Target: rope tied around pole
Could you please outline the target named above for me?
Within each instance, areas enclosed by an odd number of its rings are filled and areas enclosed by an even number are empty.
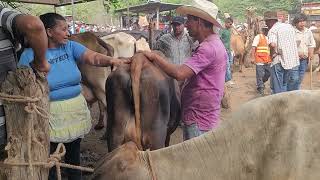
[[[45,111],[46,110],[40,107],[35,104],[36,102],[40,101],[40,98],[34,97],[35,98],[29,97],[18,95],[9,95],[4,93],[0,93],[0,100],[2,100],[10,102],[22,103],[26,103],[28,105],[26,105],[24,110],[30,114],[34,113],[34,112],[44,118],[49,119],[49,113]]]
[[[92,172],[95,171],[91,168],[82,167],[63,163],[60,162],[62,158],[66,153],[66,149],[63,143],[59,143],[55,152],[49,156],[47,162],[32,162],[31,147],[32,141],[36,142],[42,145],[34,136],[33,129],[33,119],[31,115],[35,113],[45,119],[49,119],[49,113],[44,109],[36,105],[37,102],[41,100],[41,98],[33,97],[27,97],[19,95],[9,95],[4,93],[0,93],[0,99],[8,102],[23,103],[27,105],[23,108],[28,114],[27,118],[28,122],[28,142],[27,140],[28,146],[28,163],[24,162],[20,162],[16,163],[15,162],[5,161],[4,164],[10,166],[29,166],[32,177],[33,175],[33,166],[42,166],[49,169],[55,166],[57,173],[57,180],[61,180],[61,167],[80,170],[83,171]]]

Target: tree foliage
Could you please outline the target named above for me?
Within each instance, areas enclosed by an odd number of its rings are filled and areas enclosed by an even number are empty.
[[[273,10],[282,10],[289,11],[293,9],[297,6],[298,2],[297,0],[240,0],[242,1],[236,0],[215,0],[215,3],[220,7],[221,11],[230,13],[232,15],[237,18],[242,19],[243,19],[245,14],[245,10],[249,7],[253,7],[256,8],[256,11],[258,15],[262,15],[264,11]]]
[[[262,15],[264,11],[271,10],[284,10],[288,11],[297,8],[300,1],[298,0],[211,0],[217,5],[222,13],[226,12],[230,14],[234,17],[241,20],[245,19],[245,10],[249,7],[255,7],[258,15]],[[112,13],[115,9],[124,8],[128,6],[132,6],[145,3],[148,1],[146,0],[97,0],[95,5],[91,6],[87,5],[90,3],[78,4],[74,7],[77,15],[77,18],[84,21],[88,20],[88,17],[92,17],[94,15],[103,11],[108,13]],[[52,7],[36,5],[28,5],[23,7],[28,7],[32,14],[38,15],[44,12],[53,11]],[[173,3],[182,4],[189,4],[192,0],[161,0],[161,2]],[[64,15],[71,14],[71,6],[66,6],[63,11],[63,8],[59,8],[58,12],[62,13]],[[14,5],[17,0],[4,0],[0,2],[7,2]],[[303,2],[318,1],[320,0],[303,0]],[[104,9],[103,7],[101,4],[104,4]]]
[[[245,10],[249,7],[255,7],[259,15],[262,15],[264,11],[271,10],[282,10],[289,11],[295,8],[296,8],[300,1],[298,0],[210,0],[213,2],[218,6],[221,11],[222,12],[226,12],[239,19],[244,19],[245,15]],[[135,5],[139,4],[144,3],[147,1],[145,0],[110,0],[109,2],[115,3],[114,7],[121,8],[125,7],[128,5]],[[180,4],[188,4],[192,1],[190,0],[162,0],[161,2],[175,3]],[[317,1],[319,0],[303,0],[303,2],[308,2]]]

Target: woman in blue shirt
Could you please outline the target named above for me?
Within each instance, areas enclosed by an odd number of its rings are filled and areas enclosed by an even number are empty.
[[[39,16],[45,27],[48,38],[48,49],[46,53],[46,58],[50,64],[51,68],[47,75],[47,78],[50,90],[50,117],[49,121],[50,125],[50,153],[53,153],[59,143],[64,143],[66,148],[65,162],[75,165],[80,165],[80,146],[81,138],[90,131],[91,125],[91,117],[84,98],[81,93],[81,88],[80,84],[81,78],[81,74],[77,66],[77,63],[86,63],[95,66],[109,66],[114,65],[116,66],[128,62],[117,59],[92,51],[80,44],[76,42],[68,40],[69,33],[68,30],[68,26],[63,16],[55,13],[47,13]],[[23,65],[28,66],[34,60],[34,53],[32,49],[26,49],[22,54],[20,58],[19,65]],[[77,170],[68,169],[68,180],[81,180],[81,172]],[[54,168],[50,170],[49,179],[56,179],[55,169]]]

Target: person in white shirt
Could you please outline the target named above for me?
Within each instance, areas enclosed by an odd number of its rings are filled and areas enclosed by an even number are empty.
[[[296,40],[298,49],[298,53],[300,61],[299,72],[299,83],[297,88],[300,89],[301,83],[303,80],[304,75],[306,70],[308,66],[308,62],[312,60],[314,52],[314,49],[316,45],[313,35],[310,29],[306,28],[305,26],[307,18],[308,17],[304,14],[298,14],[293,20],[293,25],[295,29],[296,35]]]

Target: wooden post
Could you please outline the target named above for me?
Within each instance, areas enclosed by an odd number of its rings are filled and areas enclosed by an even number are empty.
[[[313,63],[310,57],[308,59],[310,66],[310,90],[314,89],[313,88],[313,73],[312,75],[313,72],[313,68],[312,70],[313,66],[312,63]]]
[[[160,7],[157,7],[156,12],[156,30],[159,30],[159,17],[160,11]]]
[[[154,38],[154,21],[153,23],[152,18],[149,22],[149,28],[148,26],[149,35],[148,39],[149,37],[149,46],[151,50],[153,50]]]
[[[48,118],[40,115],[34,111],[35,107],[42,113],[49,113],[48,85],[44,75],[40,74],[36,76],[31,68],[24,68],[9,73],[1,88],[1,93],[11,95],[10,99],[14,96],[16,97],[23,96],[18,99],[26,99],[23,97],[29,97],[33,99],[40,99],[33,103],[29,103],[17,102],[14,100],[3,100],[5,110],[6,118],[7,137],[8,141],[6,148],[8,156],[4,163],[5,164],[28,163],[32,164],[34,162],[47,162],[49,154],[49,122]],[[43,180],[48,179],[48,169],[42,166],[15,166],[7,165],[5,172],[8,180]],[[25,107],[28,107],[31,113],[26,111]],[[2,99],[5,95],[1,95]]]
[[[245,42],[245,50],[243,60],[242,58],[243,62],[242,63],[246,66],[244,67],[249,67],[251,64],[251,53],[252,43],[255,36],[259,31],[259,22],[258,18],[255,13],[256,9],[257,8],[251,7],[250,7],[246,9],[246,15],[248,27],[247,32],[247,36]]]

